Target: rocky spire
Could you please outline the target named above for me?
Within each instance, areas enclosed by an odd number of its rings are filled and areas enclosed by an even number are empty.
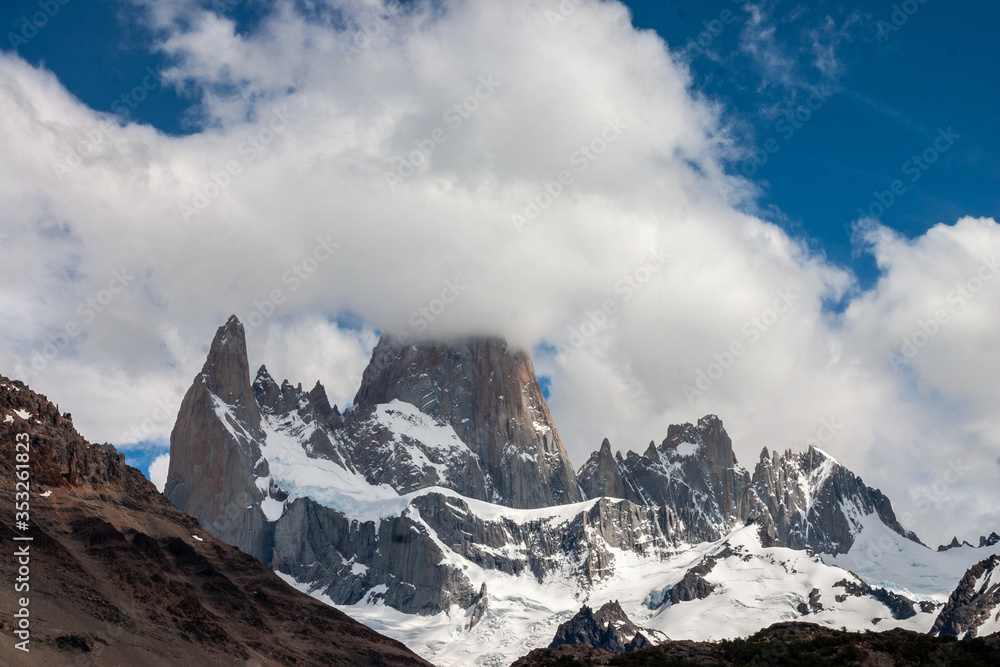
[[[197,518],[210,533],[267,563],[270,556],[271,532],[260,508],[262,494],[255,484],[256,476],[268,474],[258,443],[263,440],[260,414],[251,383],[243,325],[233,315],[217,332],[202,370],[184,397],[171,436],[171,454],[164,494],[180,509]]]
[[[594,452],[578,473],[579,484],[588,498],[607,497],[627,499],[631,496],[627,494],[619,469],[618,464],[612,453],[610,442],[605,437],[599,450]]]

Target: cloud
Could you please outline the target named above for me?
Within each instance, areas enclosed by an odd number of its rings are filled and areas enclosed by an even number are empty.
[[[536,352],[539,367],[552,377],[550,406],[577,465],[607,436],[623,451],[663,437],[667,424],[719,413],[733,436],[741,462],[752,466],[761,447],[802,449],[813,440],[888,494],[926,540],[945,539],[943,531],[987,532],[996,527],[997,404],[998,282],[986,280],[960,310],[949,292],[972,280],[997,247],[996,221],[965,219],[907,240],[878,227],[866,238],[883,274],[871,290],[771,222],[753,215],[752,184],[727,174],[727,162],[741,153],[717,105],[693,93],[688,70],[653,32],[635,30],[620,3],[584,1],[554,26],[545,18],[549,4],[523,1],[416,3],[393,9],[374,1],[321,4],[307,17],[284,1],[251,32],[191,3],[181,20],[168,3],[153,3],[150,15],[172,64],[163,81],[200,92],[202,131],[181,138],[104,117],[73,99],[51,73],[0,53],[0,143],[0,208],[4,234],[0,289],[0,367],[62,403],[86,437],[121,444],[167,440],[173,420],[157,417],[181,397],[202,364],[214,331],[233,312],[248,324],[251,361],[306,387],[321,379],[335,403],[350,401],[378,330],[435,338],[492,332]],[[898,368],[888,357],[943,307],[951,319]],[[971,469],[949,482],[943,477],[955,462]],[[824,305],[846,303],[839,315]]]
[[[150,464],[149,469],[149,478],[156,488],[162,493],[166,483],[169,467],[170,454],[166,453],[156,457]]]

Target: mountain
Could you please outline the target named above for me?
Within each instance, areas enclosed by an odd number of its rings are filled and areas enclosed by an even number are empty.
[[[985,636],[1000,632],[1000,556],[994,555],[970,567],[942,609],[930,632],[934,636],[943,635],[965,637]]]
[[[495,338],[403,345],[386,335],[375,349],[351,409],[331,407],[323,387],[276,381],[262,365],[251,380],[242,327],[234,317],[216,332],[205,367],[185,399],[172,435],[167,495],[230,543],[243,545],[285,581],[407,645],[438,665],[507,664],[532,648],[549,644],[561,624],[613,600],[654,644],[662,634],[681,639],[717,640],[750,634],[771,624],[796,618],[857,631],[898,627],[926,633],[967,569],[1000,546],[932,551],[898,523],[888,499],[822,450],[770,452],[765,448],[752,472],[740,464],[721,419],[713,415],[667,428],[666,439],[640,453],[615,454],[607,439],[574,475],[526,354]]]
[[[111,446],[90,444],[74,429],[71,417],[20,382],[0,377],[0,441],[11,444],[11,455],[0,457],[0,498],[8,508],[15,504],[15,465],[27,473],[29,527],[15,531],[10,521],[0,522],[0,537],[9,549],[27,550],[27,555],[0,559],[0,574],[6,582],[20,581],[25,587],[4,586],[0,592],[0,605],[9,611],[0,622],[10,643],[4,650],[4,665],[87,665],[91,664],[198,665],[428,665],[398,642],[382,636],[336,610],[294,590],[249,555],[214,538],[196,520],[178,510]],[[238,405],[239,377],[225,361],[213,356],[206,392],[219,392]],[[28,653],[15,649],[15,631],[28,623]],[[14,444],[26,442],[23,460],[15,459]],[[23,604],[27,600],[25,621],[11,616]],[[196,497],[203,489],[193,488],[188,497]]]
[[[535,508],[577,502],[583,499],[577,479],[537,381],[529,355],[512,349],[500,338],[479,338],[447,344],[425,343],[404,346],[389,336],[383,336],[374,351],[354,401],[359,422],[369,428],[361,428],[357,457],[367,471],[382,463],[377,475],[365,475],[377,483],[386,482],[402,493],[435,484],[455,490],[467,497],[518,508]],[[428,467],[412,465],[433,453],[426,450],[421,439],[391,438],[391,423],[379,408],[397,401],[411,405],[437,425],[449,426],[464,447],[449,447],[451,465],[443,476],[438,468],[436,479],[420,475]],[[400,477],[408,469],[418,473]],[[414,447],[423,451],[414,455]]]
[[[595,612],[585,604],[574,617],[559,626],[549,648],[565,645],[583,645],[614,653],[622,653],[640,650],[653,645],[638,626],[632,622],[617,601],[607,602]]]
[[[849,552],[862,524],[862,518],[871,515],[907,540],[920,541],[898,523],[888,499],[879,491],[866,486],[862,480],[823,451],[812,446],[805,452],[770,453],[764,448],[752,475],[738,462],[720,418],[710,414],[694,424],[672,425],[660,446],[651,443],[642,455],[629,451],[626,457],[613,457],[607,439],[578,472],[581,486],[588,497],[608,496],[624,498],[641,505],[668,506],[676,510],[685,525],[689,539],[715,540],[751,519],[759,525],[766,543],[800,549],[807,548],[833,555]]]

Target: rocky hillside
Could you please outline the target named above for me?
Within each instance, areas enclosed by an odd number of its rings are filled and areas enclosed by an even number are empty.
[[[0,589],[0,607],[17,610],[16,598],[30,598],[30,653],[14,650],[12,610],[0,619],[7,642],[2,662],[6,665],[109,665],[118,664],[169,665],[428,665],[398,642],[383,637],[336,610],[292,589],[250,556],[214,538],[191,517],[179,511],[111,446],[90,444],[74,430],[71,417],[21,383],[0,377],[0,437],[5,453],[0,459],[0,501],[13,509],[15,497],[15,445],[19,434],[27,434],[30,445],[30,528],[20,531],[8,521],[0,522],[0,538],[6,544],[30,545],[29,589],[18,592],[6,585]],[[13,557],[0,559],[0,579],[14,583],[18,565]],[[12,542],[15,536],[31,536],[31,542]],[[227,372],[224,364],[215,368],[222,376]],[[239,397],[227,395],[235,404]]]

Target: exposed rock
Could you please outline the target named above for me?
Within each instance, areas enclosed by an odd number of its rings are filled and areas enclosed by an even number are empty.
[[[903,596],[881,587],[872,587],[862,581],[844,579],[833,584],[833,588],[842,587],[845,593],[835,596],[836,602],[842,602],[849,596],[857,597],[868,596],[879,601],[888,608],[892,617],[897,620],[904,620],[917,615],[914,606],[915,602]],[[930,613],[934,608],[933,603],[920,603],[921,613]]]
[[[627,499],[640,504],[657,506],[666,505],[675,509],[692,537],[707,540],[718,539],[743,522],[751,512],[750,475],[737,461],[729,438],[720,419],[713,414],[700,419],[696,425],[688,424],[670,426],[665,440],[657,448],[652,442],[642,456],[630,451],[619,465]]]
[[[953,537],[953,540],[947,545],[939,545],[937,549],[938,552],[943,552],[951,549],[958,548],[965,546],[972,547],[972,545],[966,541],[959,542],[957,537]]]
[[[609,440],[605,438],[601,446],[580,469],[578,476],[580,487],[588,498],[606,497],[617,498],[628,498],[619,468],[619,464],[612,454]]]
[[[809,595],[808,600],[801,602],[796,606],[800,614],[805,615],[812,613],[816,613],[823,610],[823,604],[819,601],[821,597],[821,591],[817,588],[813,588]]]
[[[849,551],[859,527],[861,516],[876,514],[886,526],[908,539],[920,543],[913,533],[904,529],[897,521],[889,501],[880,491],[866,486],[862,480],[823,451],[811,446],[803,453],[785,452],[783,456],[775,452],[771,457],[765,448],[753,474],[753,491],[759,506],[754,512],[756,521],[761,525],[761,533],[775,545],[798,549],[810,548],[818,552],[836,555]]]
[[[443,561],[443,553],[421,523],[407,513],[396,517],[383,518],[379,523],[352,521],[339,512],[320,505],[307,498],[299,498],[290,504],[275,526],[273,568],[311,585],[339,604],[354,604],[364,599],[371,603],[380,602],[404,612],[430,615],[449,609],[454,603],[466,609],[474,602],[476,591],[461,570]],[[354,576],[359,569],[362,576]]]
[[[630,620],[617,601],[605,603],[595,614],[586,604],[572,619],[560,625],[549,648],[565,645],[578,644],[614,653],[623,653],[649,647],[653,644],[642,634],[641,629]]]
[[[260,507],[264,496],[254,483],[267,465],[257,443],[263,439],[260,414],[250,381],[243,325],[234,316],[218,329],[203,368],[182,401],[176,422],[171,434],[171,454],[164,494],[180,509],[198,519],[209,533],[265,562],[270,560],[272,530]],[[224,421],[218,415],[219,407],[225,407],[233,417]]]
[[[17,610],[16,598],[30,596],[30,654],[5,646],[1,663],[15,667],[39,665],[152,665],[181,664],[193,666],[302,665],[428,665],[398,642],[381,636],[337,610],[294,590],[249,555],[212,537],[190,516],[180,511],[111,446],[88,443],[47,399],[19,382],[0,377],[0,414],[30,415],[0,421],[0,441],[13,444],[21,432],[29,435],[31,464],[31,528],[18,534],[30,536],[30,592],[15,592],[13,585],[0,588],[0,607]],[[14,507],[14,456],[0,456],[0,500],[5,506]],[[16,558],[0,558],[0,577],[12,583],[18,575]],[[10,522],[1,522],[0,540],[9,545],[16,536]],[[14,643],[10,613],[4,615],[0,630]]]
[[[538,384],[530,357],[525,352],[513,350],[500,338],[483,338],[448,344],[422,343],[405,346],[384,335],[374,351],[355,399],[356,410],[362,417],[381,405],[397,399],[415,406],[422,412],[441,423],[450,425],[477,458],[478,466],[472,467],[451,487],[465,496],[520,508],[535,508],[582,501],[579,485]],[[383,481],[398,489],[396,481],[387,476]]]
[[[481,587],[480,591],[471,608],[470,619],[466,627],[467,631],[473,629],[481,620],[488,609],[489,601],[487,587],[485,581]]]
[[[1000,555],[994,555],[978,563],[968,570],[942,609],[930,632],[932,636],[942,635],[964,637],[976,637],[981,627],[988,622],[994,628],[1000,627]]]

